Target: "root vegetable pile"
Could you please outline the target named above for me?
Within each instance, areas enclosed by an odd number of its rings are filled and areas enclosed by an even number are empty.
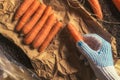
[[[27,45],[31,44],[33,48],[39,49],[37,50],[40,52],[41,52],[45,50],[55,36],[59,31],[62,28],[63,24],[62,22],[58,21],[51,6],[48,6],[43,3],[40,3],[39,0],[24,0],[23,2],[17,10],[15,16],[15,18],[13,19],[17,20],[19,19],[18,23],[15,28],[16,33],[17,32],[20,32],[25,35],[24,36],[23,42]],[[102,20],[103,18],[102,10],[100,4],[99,5],[99,0],[88,0],[88,1],[90,4],[93,10],[97,17],[97,18]],[[82,35],[81,37],[79,33],[77,33],[77,32],[73,25],[70,23],[68,23],[67,28],[70,33],[73,37],[73,38],[75,41],[76,42],[82,40],[83,40]],[[120,10],[120,6],[119,8],[120,0],[112,0],[114,4],[118,10],[119,12]]]
[[[51,6],[48,6],[44,4],[39,2],[39,0],[24,0],[23,2],[17,10],[15,16],[15,18],[13,19],[17,20],[19,19],[18,23],[15,28],[15,31],[21,33],[19,34],[23,34],[24,36],[23,42],[27,45],[30,44],[33,46],[31,47],[38,49],[39,52],[41,52],[45,50],[48,46],[52,40],[59,31],[63,26],[63,23],[57,20],[57,19]]]

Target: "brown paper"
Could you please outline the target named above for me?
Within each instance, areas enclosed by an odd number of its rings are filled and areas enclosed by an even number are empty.
[[[96,77],[95,76],[90,66],[85,66],[83,62],[79,60],[79,57],[81,54],[76,48],[75,44],[72,39],[65,27],[58,33],[49,46],[44,52],[40,53],[35,49],[31,49],[30,50],[29,45],[26,45],[22,44],[22,42],[23,36],[19,37],[18,33],[16,33],[15,34],[14,29],[17,23],[17,21],[12,21],[13,17],[18,6],[20,5],[21,1],[19,0],[5,0],[1,2],[0,1],[0,6],[2,5],[4,7],[0,7],[0,32],[1,34],[10,40],[11,40],[24,51],[29,58],[30,58],[34,68],[36,72],[40,77],[44,77],[45,79],[60,80],[95,80]],[[44,0],[44,3],[52,6],[56,15],[58,19],[64,22],[64,24],[67,24],[69,22],[73,23],[77,29],[81,34],[91,33],[95,33],[101,36],[111,43],[112,45],[112,50],[114,54],[114,56],[115,58],[117,54],[116,47],[116,42],[114,37],[105,30],[104,26],[103,26],[86,11],[85,8],[78,3],[74,2],[71,1],[73,0],[70,0],[69,4],[68,3],[69,0]]]

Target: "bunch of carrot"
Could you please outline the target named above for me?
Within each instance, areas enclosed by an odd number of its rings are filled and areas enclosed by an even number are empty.
[[[39,2],[39,0],[24,0],[23,2],[17,10],[16,14],[15,15],[15,20],[16,20],[20,19],[16,27],[15,28],[16,31],[19,32],[23,33],[25,37],[24,38],[23,40],[25,44],[32,44],[33,48],[37,48],[40,53],[41,51],[45,50],[57,33],[62,27],[63,25],[63,23],[57,20],[51,6],[48,6],[44,4]],[[98,1],[99,0],[88,0],[92,7],[95,14],[96,14],[99,19],[102,19],[103,17],[103,16],[100,5]],[[68,29],[70,33],[73,37],[75,41],[76,42],[81,40],[83,41],[82,35],[81,37],[80,34],[79,34],[71,23],[70,22],[67,26],[67,30]],[[120,1],[120,0],[112,0],[120,12],[120,5],[119,7]]]
[[[16,14],[15,15],[15,20],[16,20],[20,19],[16,27],[15,28],[16,31],[19,32],[23,33],[24,35],[24,40],[23,38],[24,43],[28,45],[28,44],[32,44],[33,48],[37,48],[39,52],[44,51],[50,43],[60,29],[62,28],[63,24],[63,23],[57,20],[51,6],[48,6],[44,4],[39,2],[39,0],[24,0],[23,2],[17,10]]]
[[[99,0],[88,0],[88,1],[90,4],[92,8],[94,13],[96,14],[97,18],[102,20],[103,19],[103,15],[101,7],[99,3]],[[114,4],[120,13],[120,0],[112,0]]]

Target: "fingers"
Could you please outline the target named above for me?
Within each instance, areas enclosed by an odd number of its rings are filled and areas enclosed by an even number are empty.
[[[85,53],[82,55],[88,56],[92,56],[93,55],[94,56],[96,54],[93,54],[97,52],[93,50],[85,43],[86,42],[81,41],[77,42],[77,48],[81,51]]]
[[[100,50],[100,52],[102,52],[107,53],[103,55],[110,54],[111,54],[112,50],[111,48],[111,44],[109,42],[105,41],[104,41]]]
[[[96,34],[87,34],[83,36],[84,38],[84,42],[88,44],[92,49],[96,51],[100,49],[101,48],[103,39],[99,36]]]
[[[96,34],[85,34],[84,37],[84,39],[94,40],[93,41],[95,40],[96,42],[100,42],[104,40],[103,38]]]
[[[110,43],[98,35],[96,34],[87,34],[83,36],[84,38],[85,43],[87,43],[92,49],[96,51],[101,49],[105,51],[109,51],[107,50],[111,49],[111,47]]]

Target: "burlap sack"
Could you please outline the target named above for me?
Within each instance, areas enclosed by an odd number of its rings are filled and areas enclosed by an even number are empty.
[[[90,13],[88,13],[84,7],[76,0],[44,0],[44,3],[47,5],[51,5],[53,8],[56,15],[58,19],[64,22],[64,28],[58,33],[49,46],[44,52],[40,53],[35,49],[30,49],[28,45],[26,45],[22,44],[22,41],[23,37],[19,37],[19,35],[13,31],[17,23],[17,21],[12,21],[14,15],[17,8],[20,4],[23,1],[17,0],[2,0],[4,1],[0,1],[0,33],[7,38],[12,41],[23,50],[30,59],[35,70],[37,74],[45,79],[60,80],[95,80],[96,78],[92,70],[89,65],[87,66],[85,66],[83,61],[78,59],[81,54],[77,49],[75,44],[72,39],[65,27],[68,22],[70,22],[74,24],[77,29],[81,34],[94,33],[95,33],[101,36],[105,39],[110,42],[112,46],[112,50],[114,54],[114,56],[115,58],[117,54],[116,47],[116,42],[114,37],[105,30],[104,26],[101,25],[97,20],[92,17]]]

